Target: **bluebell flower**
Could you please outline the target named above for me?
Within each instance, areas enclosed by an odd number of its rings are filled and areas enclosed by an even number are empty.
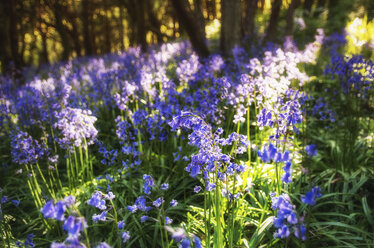
[[[149,175],[145,175],[147,174],[143,175],[144,184],[143,187],[144,193],[148,195],[151,193],[151,188],[155,186],[154,179]]]
[[[50,248],[67,248],[70,246],[63,243],[60,243],[52,242]]]
[[[102,242],[97,246],[94,248],[111,248],[107,243],[103,242]]]
[[[277,230],[274,234],[274,238],[285,238],[289,236],[291,232],[296,226],[299,222],[295,208],[291,203],[290,197],[286,194],[283,194],[277,197],[275,194],[271,194],[272,206],[272,210],[278,210],[276,215],[273,220],[274,226]]]
[[[46,202],[46,203],[41,210],[42,213],[46,219],[50,218],[62,221],[63,220],[65,219],[64,215],[65,213],[67,204],[63,201],[58,201],[55,206],[52,199],[51,201]]]
[[[307,152],[308,156],[313,157],[317,155],[317,148],[315,144],[313,144],[305,146],[305,151]]]
[[[99,191],[98,191],[94,193],[90,199],[90,200],[87,201],[88,204],[97,208],[101,210],[105,210],[107,208],[106,205],[105,199],[103,199],[103,194]]]
[[[144,196],[140,196],[136,199],[135,204],[137,208],[138,209],[144,212],[147,212],[148,211],[148,207],[146,205],[146,200]]]
[[[53,217],[57,220],[60,220],[61,221],[65,219],[64,215],[66,210],[66,203],[64,201],[60,201],[56,203],[55,212],[55,216]]]
[[[115,196],[112,192],[108,192],[108,195],[107,193],[106,197],[108,200],[112,200],[116,197]]]
[[[200,238],[199,239],[196,235],[194,238],[195,248],[202,248],[202,246]]]
[[[130,233],[127,231],[123,232],[122,231],[121,237],[123,241],[123,243],[126,243],[130,238]]]
[[[182,228],[175,228],[175,229],[170,226],[165,226],[165,229],[171,233],[172,240],[173,238],[176,242],[180,242],[183,239],[187,237],[187,235],[184,229]]]
[[[149,218],[150,217],[143,215],[145,216],[141,216],[141,223],[142,223],[146,222]]]
[[[170,206],[175,207],[179,204],[178,203],[177,200],[173,199],[170,203]]]
[[[291,168],[292,163],[290,161],[286,162],[284,167],[281,168],[284,170],[284,173],[281,178],[282,182],[287,184],[292,182],[291,173],[292,173]]]
[[[304,224],[301,224],[301,225],[294,228],[294,233],[295,237],[304,241],[306,240],[306,228]]]
[[[285,238],[289,237],[290,233],[289,227],[287,225],[283,225],[282,227],[278,229],[276,233],[274,235],[275,238]]]
[[[216,184],[214,183],[207,182],[206,189],[206,190],[210,192],[211,191],[215,189],[216,188]]]
[[[138,210],[137,205],[131,205],[133,206],[128,206],[127,209],[132,213],[134,213]]]
[[[321,191],[321,189],[317,186],[312,188],[312,191],[308,191],[305,195],[306,196],[301,196],[301,201],[306,204],[313,206],[316,204],[315,200],[317,199],[315,198],[320,198],[322,196]]]
[[[163,197],[159,197],[159,198],[154,201],[153,200],[153,205],[158,208],[159,207],[164,203],[164,201]]]
[[[120,230],[124,228],[125,224],[123,220],[121,221],[119,221],[118,224],[118,229]]]
[[[64,199],[64,202],[68,208],[69,207],[72,206],[75,202],[75,197],[72,195],[68,195],[70,196],[66,196]]]
[[[189,248],[191,247],[191,243],[189,239],[186,238],[182,239],[182,240],[179,247],[184,248]]]
[[[78,245],[80,244],[79,240],[80,232],[82,232],[87,226],[85,219],[83,217],[79,217],[69,216],[65,221],[63,225],[63,230],[67,231],[68,232],[68,236],[66,240],[68,242],[73,245]]]
[[[100,221],[104,221],[106,220],[106,216],[107,212],[105,211],[102,212],[102,213],[98,215],[96,214],[95,213],[92,217],[92,219],[94,222],[95,223],[100,220]]]
[[[194,188],[194,192],[197,193],[199,193],[200,192],[202,188],[199,186],[195,186]]]
[[[12,139],[11,144],[11,152],[12,158],[14,163],[21,164],[32,164],[36,162],[47,153],[45,146],[40,145],[37,140],[35,140],[26,132],[18,130],[16,134],[12,133],[11,134]]]
[[[161,190],[167,190],[169,186],[169,184],[168,183],[164,183],[162,184],[161,185]]]
[[[3,204],[7,202],[8,200],[8,196],[3,196],[1,199],[1,204]]]
[[[58,138],[57,141],[63,148],[72,148],[73,146],[78,147],[84,145],[86,140],[87,145],[93,144],[98,132],[94,126],[95,121],[96,122],[97,118],[93,116],[91,111],[68,107],[60,111],[55,113],[56,117],[58,121],[54,125],[54,127],[60,130],[63,138]]]
[[[165,223],[166,225],[170,225],[173,221],[172,219],[166,216],[165,219]]]

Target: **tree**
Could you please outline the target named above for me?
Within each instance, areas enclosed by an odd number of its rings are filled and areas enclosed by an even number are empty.
[[[265,37],[265,41],[274,41],[276,34],[278,23],[279,16],[282,3],[282,0],[272,0],[272,3],[271,14]]]
[[[193,49],[197,52],[199,56],[203,57],[207,57],[209,54],[209,50],[206,43],[206,38],[202,29],[202,25],[196,17],[196,14],[194,14],[188,1],[189,0],[171,0],[172,5],[174,9],[179,22],[187,33],[190,39]]]
[[[2,38],[0,38],[0,53],[1,69],[2,73],[6,72],[9,68],[12,58],[10,50],[10,41],[8,33],[9,31],[9,15],[6,15],[8,9],[7,2],[5,1],[0,1],[0,34]]]
[[[240,36],[241,28],[240,30],[241,18],[241,0],[221,0],[221,10],[222,14],[221,23],[221,34],[220,45],[222,53],[226,56],[230,54],[232,50],[235,46],[240,44]]]
[[[244,17],[242,23],[242,35],[247,38],[251,38],[253,36],[255,29],[255,17],[257,8],[258,0],[245,0],[244,3]]]
[[[294,15],[295,9],[299,6],[300,2],[300,0],[292,0],[287,12],[286,26],[285,31],[285,35],[290,36],[291,36],[293,32],[294,22]]]
[[[89,0],[82,0],[82,16],[83,32],[83,36],[85,52],[86,55],[92,55],[96,53],[94,43],[95,41],[93,33],[93,28],[91,28],[92,20],[92,12],[91,7],[92,9],[92,2],[91,4]]]
[[[314,0],[305,0],[303,6],[303,10],[304,8],[305,13],[310,14],[312,10],[312,5],[313,7]]]
[[[350,0],[329,0],[328,7],[328,16],[326,24],[327,34],[338,33],[340,33],[344,27],[345,27],[348,20],[348,16],[353,6],[353,2]]]

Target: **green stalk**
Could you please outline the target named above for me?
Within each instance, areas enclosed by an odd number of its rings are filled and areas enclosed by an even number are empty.
[[[139,152],[141,153],[143,152],[141,140],[141,136],[140,129],[137,128],[137,136],[138,140]],[[138,101],[134,102],[136,103],[136,112],[139,108],[138,105]]]
[[[204,226],[206,238],[206,247],[209,243],[208,226],[207,217],[207,200],[208,202],[206,190],[204,190],[204,216],[205,226]]]
[[[77,157],[77,153],[76,155],[77,152],[75,146],[74,148],[74,161],[76,173],[77,178],[80,179],[81,179],[80,176],[79,169],[79,165]]]
[[[38,163],[36,163],[36,166],[41,177],[47,189],[49,194],[55,199],[56,198],[54,193],[51,189],[46,180],[42,172]],[[53,190],[53,186],[51,186],[52,188]]]
[[[216,233],[215,231],[216,236],[216,240],[215,247],[219,248],[222,247],[222,240],[221,242],[222,236],[221,224],[220,208],[220,191],[218,181],[219,180],[217,174],[218,170],[216,165],[216,169],[215,182],[216,180],[215,201],[215,208],[216,214],[215,212],[216,226]]]
[[[52,126],[50,126],[50,129],[52,137],[54,149],[54,151],[57,155],[57,146],[55,141],[54,134]],[[59,173],[58,167],[58,163],[56,163],[55,166],[56,173],[57,175],[58,181],[60,188],[61,189],[62,189],[62,185],[61,180]]]
[[[35,181],[35,174],[32,170],[31,174],[32,172],[31,178],[32,176],[34,180],[33,180],[29,177],[28,176],[27,182],[32,196],[36,207],[40,217],[45,226],[50,230],[51,228],[48,223],[41,214],[40,209],[42,208],[43,204],[41,198],[41,193],[37,190],[40,190],[40,188],[38,189],[37,185],[33,186],[33,181]],[[25,166],[28,174],[30,174],[30,170],[27,164]],[[30,167],[32,168],[31,165]]]

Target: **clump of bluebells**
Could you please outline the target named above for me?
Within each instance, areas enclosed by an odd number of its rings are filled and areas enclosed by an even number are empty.
[[[177,227],[179,228],[173,228],[168,226],[164,228],[171,234],[171,238],[175,240],[178,243],[178,247],[183,248],[202,248],[201,240],[197,236],[193,235],[189,235],[183,228]]]
[[[275,193],[271,193],[272,205],[272,209],[277,211],[276,217],[275,217],[273,222],[274,226],[278,230],[274,234],[274,238],[288,238],[293,231],[295,235],[301,234],[299,238],[305,241],[305,227],[303,224],[299,225],[299,221],[296,210],[294,205],[292,205],[291,200],[288,194],[283,194],[277,197]]]
[[[362,56],[358,56],[346,57],[339,55],[335,55],[337,56],[332,57],[330,64],[326,66],[324,73],[331,76],[333,78],[338,78],[340,83],[341,89],[346,95],[351,95],[357,97],[361,99],[365,99],[370,100],[370,96],[371,98],[374,85],[372,80],[374,76],[374,62],[366,59]]]
[[[35,247],[34,241],[33,240],[35,236],[35,235],[31,233],[32,234],[28,234],[24,242],[18,241],[16,242],[16,246],[19,247],[29,248],[30,247]]]
[[[281,168],[285,171],[281,178],[282,182],[287,184],[291,183],[292,179],[291,175],[292,171],[291,169],[292,163],[289,150],[284,152],[284,153],[280,152],[272,143],[269,143],[269,145],[264,147],[262,152],[259,150],[257,151],[258,155],[263,162],[266,163],[274,162],[277,163],[282,163],[286,164]]]
[[[306,196],[301,196],[301,201],[306,204],[313,206],[316,204],[316,199],[321,197],[322,195],[321,190],[318,186],[314,186],[311,191],[309,191],[304,195]]]
[[[71,149],[74,147],[82,147],[86,148],[87,145],[93,144],[98,132],[94,125],[97,119],[90,110],[84,110],[76,108],[67,107],[61,111],[55,114],[58,121],[54,125],[54,127],[61,131],[62,138],[56,139],[62,148]]]
[[[125,224],[124,221],[118,221],[117,212],[114,205],[113,200],[115,196],[112,192],[108,192],[108,194],[104,194],[100,191],[96,191],[98,192],[93,193],[91,197],[87,202],[87,204],[95,207],[102,211],[100,214],[94,214],[92,217],[93,222],[96,223],[99,221],[105,222],[106,221],[114,221],[115,224],[119,231],[121,231],[121,236],[123,243],[127,242],[130,238],[130,234],[129,231],[124,231]],[[107,208],[106,201],[107,200],[110,202],[111,206]],[[113,211],[113,215],[108,212],[112,209]]]
[[[289,39],[282,49],[275,45],[268,46],[255,58],[250,58],[243,48],[233,49],[233,60],[227,63],[218,55],[211,56],[203,63],[187,43],[164,44],[144,55],[139,48],[132,48],[120,55],[80,59],[49,67],[46,80],[36,77],[18,89],[14,96],[6,94],[0,98],[0,123],[31,128],[36,127],[44,133],[49,146],[54,140],[64,149],[73,151],[80,146],[87,150],[87,145],[95,144],[101,157],[97,160],[87,155],[67,159],[72,173],[68,177],[73,179],[79,161],[83,169],[91,162],[102,162],[94,165],[95,171],[106,170],[96,180],[107,180],[106,193],[95,191],[83,207],[96,208],[93,216],[86,216],[90,222],[112,225],[120,242],[129,245],[133,229],[117,216],[114,200],[122,195],[110,187],[118,171],[119,178],[124,179],[129,171],[142,175],[149,164],[147,159],[172,155],[158,144],[174,142],[179,151],[173,154],[174,163],[178,161],[184,152],[183,144],[177,144],[181,140],[171,138],[168,123],[173,131],[182,130],[181,141],[185,140],[184,133],[188,132],[188,144],[196,149],[190,157],[182,157],[187,165],[185,169],[191,177],[199,179],[201,184],[194,187],[194,193],[203,192],[208,208],[204,209],[205,225],[211,213],[219,217],[209,223],[216,223],[215,229],[221,228],[220,221],[230,221],[227,229],[246,226],[235,218],[237,204],[249,213],[245,200],[257,197],[255,193],[249,197],[238,186],[247,176],[247,166],[253,165],[254,160],[250,153],[255,144],[262,148],[256,152],[260,160],[265,164],[275,163],[278,174],[282,167],[284,174],[277,176],[277,193],[270,194],[274,213],[275,238],[287,238],[293,235],[300,240],[306,240],[307,227],[292,201],[287,189],[291,189],[297,154],[291,154],[293,138],[299,133],[299,126],[304,120],[304,101],[310,96],[292,87],[297,81],[301,87],[310,78],[300,69],[299,63],[314,63],[323,38],[323,32],[319,29],[315,42],[307,44],[305,51],[300,51]],[[135,215],[141,224],[149,223],[160,228],[161,234],[166,229],[179,247],[202,247],[200,239],[180,228],[174,229],[170,226],[180,221],[170,215],[170,210],[178,205],[177,199],[168,199],[169,183],[158,184],[151,175],[143,174],[143,191],[128,207],[124,211]],[[67,232],[67,237],[63,243],[52,242],[51,247],[85,247],[90,241],[83,241],[87,226],[85,218],[80,215],[74,197],[70,196],[59,201],[49,200],[41,209],[44,218],[63,222],[63,230]],[[325,73],[341,80],[343,92],[367,98],[372,90],[373,63],[358,57],[351,58],[335,57]],[[13,162],[19,164],[32,164],[45,157],[54,165],[57,173],[57,164],[64,161],[57,155],[51,157],[45,147],[25,132],[17,130],[13,132],[11,143]],[[312,113],[321,119],[335,122],[335,115],[324,97],[316,100]],[[300,197],[301,203],[314,206],[322,195],[320,187],[315,187]],[[245,121],[248,126],[248,136],[256,136],[250,130],[263,132],[270,138],[265,144],[256,139],[251,145],[247,136],[241,134]],[[118,142],[107,144],[101,143],[96,126],[115,133]],[[237,131],[223,135],[224,130],[215,126],[223,126],[232,120],[237,126]],[[305,152],[310,158],[317,154],[316,145],[305,146]],[[106,119],[96,122],[96,116],[109,116],[115,122],[102,124]],[[206,246],[212,241],[209,236],[212,229],[209,225],[205,230]],[[70,189],[81,186],[81,180],[69,185]],[[234,110],[233,117],[225,116],[229,107]],[[8,197],[2,196],[0,207],[9,201]],[[240,161],[246,151],[250,161]],[[14,114],[18,115],[18,124],[9,117]],[[110,247],[104,242],[96,246],[102,248]],[[12,200],[13,205],[18,205],[20,201]],[[283,190],[279,187],[281,182],[285,184]],[[105,189],[101,183],[97,190]],[[257,123],[252,125],[253,115]],[[31,246],[32,241],[22,244]],[[39,177],[30,177],[35,182]],[[54,174],[49,173],[52,182]],[[227,197],[220,203],[221,197]]]
[[[303,223],[304,218],[303,216],[299,217],[296,210],[296,206],[292,204],[291,200],[288,194],[284,193],[278,196],[276,193],[271,193],[272,209],[276,211],[276,215],[273,220],[274,226],[277,230],[274,234],[274,238],[280,238],[282,239],[287,238],[293,233],[295,237],[305,242],[306,238],[307,229],[305,223]],[[314,187],[311,191],[307,192],[305,196],[301,196],[301,201],[306,204],[313,206],[316,204],[316,199],[322,196],[320,187]]]
[[[223,132],[223,128],[218,128],[214,133],[210,125],[209,125],[200,117],[190,112],[183,112],[174,118],[169,124],[174,131],[181,129],[192,130],[192,133],[188,135],[189,145],[199,148],[198,152],[192,155],[190,162],[185,169],[192,177],[196,177],[201,174],[202,174],[206,184],[205,190],[210,191],[214,190],[217,186],[214,178],[218,178],[222,182],[226,181],[227,177],[242,173],[248,168],[242,164],[236,164],[233,157],[222,152],[222,147],[235,144],[236,148],[236,154],[241,154],[247,151],[250,144],[248,139],[245,135],[241,135],[236,133],[231,133],[227,139],[219,137]]]
[[[81,233],[87,228],[87,224],[85,218],[77,216],[77,214],[74,210],[75,198],[74,196],[69,196],[59,201],[55,204],[53,200],[48,201],[41,210],[41,212],[46,219],[54,219],[60,221],[64,221],[63,226],[63,230],[67,232],[68,236],[63,243],[59,243],[53,242],[51,245],[52,248],[61,247],[85,247],[85,245],[79,240]],[[66,212],[69,212],[69,214],[66,218]]]
[[[28,133],[20,130],[16,130],[18,131],[13,132],[12,136],[11,147],[11,151],[13,162],[21,165],[24,164],[32,164],[36,162],[46,154],[47,154],[47,149],[36,140],[31,137]]]
[[[142,216],[140,218],[141,223],[147,222],[151,218],[147,215],[152,209],[156,210],[158,219],[152,218],[151,219],[156,220],[154,221],[160,222],[160,225],[169,225],[174,221],[170,217],[166,216],[169,207],[176,207],[178,204],[177,200],[172,199],[167,206],[165,203],[165,198],[166,194],[162,192],[169,190],[169,185],[166,183],[164,183],[159,186],[156,185],[153,177],[144,173],[143,178],[144,182],[143,187],[143,193],[146,195],[141,195],[136,199],[134,204],[127,207],[127,210],[133,214],[138,211],[142,212]],[[151,198],[152,188],[157,193],[159,197],[155,198]]]

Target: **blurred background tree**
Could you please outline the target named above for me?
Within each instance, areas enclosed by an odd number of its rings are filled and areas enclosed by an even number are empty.
[[[295,28],[296,13],[306,20],[306,24],[313,26],[308,20],[319,18],[318,22],[327,29],[328,33],[340,32],[348,20],[348,16],[353,9],[363,8],[369,22],[374,16],[374,1],[370,0],[231,0],[82,0],[1,0],[0,5],[0,52],[1,72],[12,72],[16,77],[18,70],[24,66],[39,66],[44,64],[67,60],[81,56],[91,56],[108,53],[120,52],[131,46],[140,46],[142,51],[146,51],[148,46],[163,42],[173,41],[183,38],[188,38],[196,52],[203,57],[208,56],[216,43],[222,54],[228,56],[233,48],[244,40],[248,42],[260,40],[273,42],[285,35],[292,35]],[[216,31],[217,35],[211,34]]]

